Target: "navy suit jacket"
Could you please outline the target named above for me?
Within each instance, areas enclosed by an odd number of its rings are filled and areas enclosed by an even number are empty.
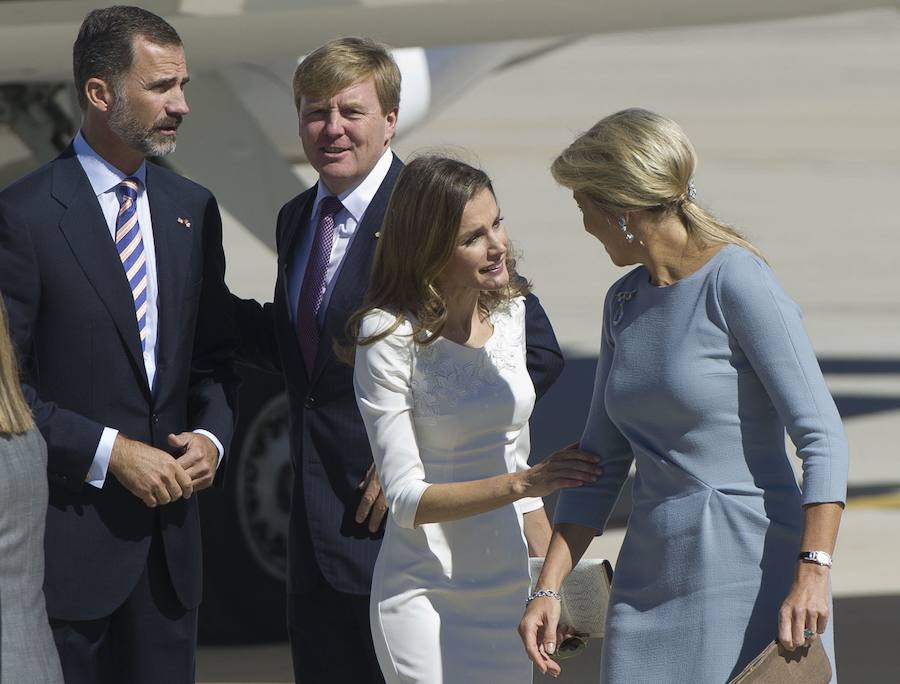
[[[206,189],[149,162],[146,177],[157,260],[159,313],[156,387],[151,393],[144,365],[131,292],[109,229],[88,179],[70,146],[56,159],[0,192],[0,287],[9,315],[11,333],[21,359],[24,392],[48,446],[49,506],[46,533],[46,597],[49,616],[69,620],[89,620],[111,614],[132,591],[145,567],[153,528],[158,518],[170,573],[178,598],[189,609],[201,599],[201,559],[199,519],[196,496],[151,510],[109,474],[102,489],[83,483],[105,426],[116,428],[124,435],[168,451],[166,435],[202,427],[215,435],[227,449],[233,429],[234,376],[231,361],[235,340],[225,284],[220,215],[215,199]]]
[[[373,460],[365,428],[357,407],[352,381],[353,369],[334,355],[334,341],[346,341],[344,330],[348,319],[361,305],[368,284],[376,243],[376,232],[380,229],[389,198],[403,163],[395,156],[389,171],[365,213],[339,271],[326,312],[317,357],[311,376],[304,366],[288,303],[287,271],[302,232],[309,229],[315,186],[289,201],[280,211],[277,223],[278,273],[273,302],[265,304],[234,298],[237,323],[242,338],[238,358],[265,369],[283,373],[289,397],[291,421],[290,442],[295,476],[288,544],[288,590],[296,594],[310,590],[321,573],[332,587],[344,593],[368,594],[382,533],[370,534],[366,523],[358,524],[353,519],[362,494],[357,487]],[[542,395],[562,372],[563,359],[550,323],[535,296],[527,297],[528,367],[538,395]]]

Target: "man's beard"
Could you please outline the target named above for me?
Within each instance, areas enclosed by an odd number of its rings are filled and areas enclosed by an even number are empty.
[[[158,132],[157,128],[176,128],[181,122],[181,117],[166,117],[155,122],[149,127],[145,127],[138,119],[133,116],[124,93],[116,93],[110,111],[108,122],[109,127],[127,146],[140,150],[146,157],[162,157],[174,151],[176,147],[176,136],[162,136]]]

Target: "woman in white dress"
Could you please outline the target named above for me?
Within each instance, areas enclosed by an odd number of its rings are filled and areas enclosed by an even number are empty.
[[[365,305],[349,320],[350,339],[358,339],[354,375],[357,397],[391,513],[373,577],[370,617],[376,652],[387,684],[521,683],[531,681],[531,664],[519,649],[516,626],[529,590],[528,554],[544,554],[550,531],[540,496],[595,480],[599,473],[595,458],[580,452],[563,452],[532,468],[527,465],[529,446],[528,422],[535,396],[525,361],[524,300],[529,285],[515,274],[506,233],[488,177],[481,171],[453,159],[423,156],[407,165],[399,177],[386,213]]]

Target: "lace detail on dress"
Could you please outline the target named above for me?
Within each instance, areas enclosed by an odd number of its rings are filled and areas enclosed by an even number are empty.
[[[490,312],[495,331],[482,349],[463,347],[443,338],[423,347],[416,346],[415,361],[411,381],[415,413],[419,416],[432,416],[454,413],[461,402],[484,395],[487,388],[508,384],[502,373],[525,367],[524,318],[524,301],[518,298]]]

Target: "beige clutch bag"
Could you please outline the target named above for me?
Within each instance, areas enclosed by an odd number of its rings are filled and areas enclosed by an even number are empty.
[[[776,642],[772,642],[735,678],[728,684],[828,684],[832,677],[832,669],[820,638],[816,639],[807,646],[799,648],[792,652],[787,651]]]
[[[565,580],[561,588],[561,622],[574,628],[579,635],[602,638],[605,634],[605,626],[612,576],[612,567],[608,561],[600,559],[581,559]],[[542,569],[544,557],[531,557],[530,562],[531,591],[535,590],[535,585]]]

